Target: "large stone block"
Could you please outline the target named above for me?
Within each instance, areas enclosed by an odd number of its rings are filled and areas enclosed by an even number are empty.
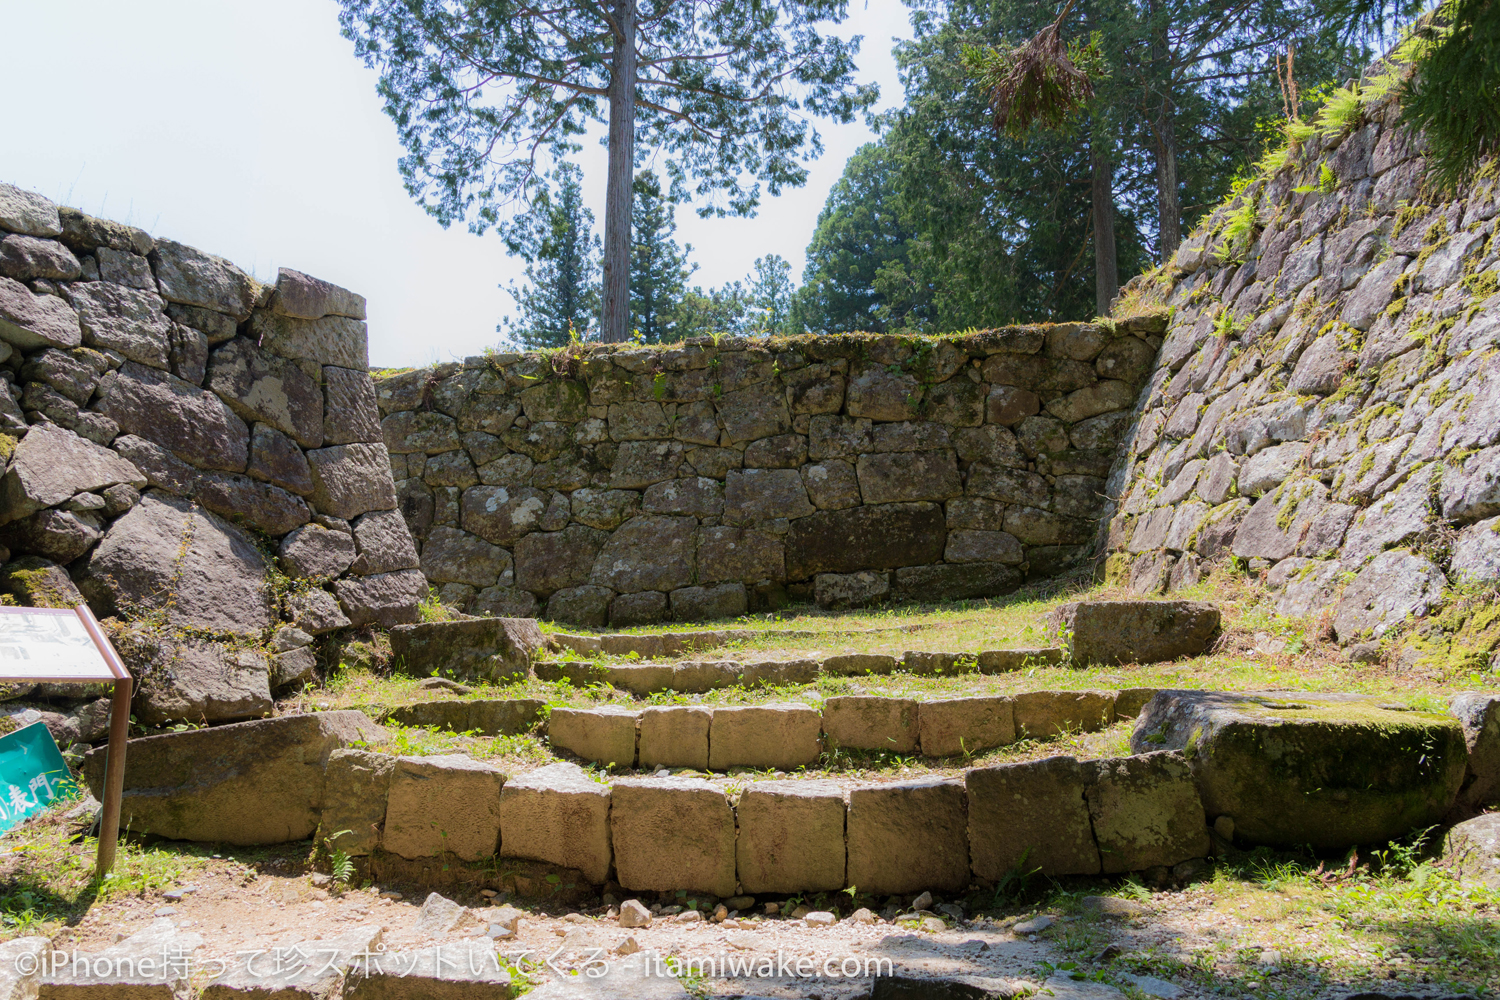
[[[1346,642],[1358,636],[1369,634],[1378,638],[1394,627],[1412,618],[1422,618],[1442,601],[1447,579],[1442,570],[1426,557],[1409,551],[1397,549],[1383,552],[1370,561],[1344,590],[1335,611],[1333,626],[1340,640]]]
[[[1078,691],[1037,691],[1020,693],[1014,696],[1015,729],[1018,737],[1045,738],[1069,732],[1088,732],[1103,729],[1114,721],[1115,691],[1082,690]]]
[[[199,468],[242,473],[248,465],[249,428],[217,395],[170,374],[127,361],[115,372],[102,378],[95,408],[118,424],[123,433],[137,435],[167,448],[179,458]]]
[[[359,955],[349,973],[343,995],[351,1000],[468,1000],[477,996],[502,1000],[519,994],[510,972],[502,962],[494,942],[482,939],[476,940],[446,941],[407,951],[368,951]]]
[[[725,520],[733,524],[745,524],[780,518],[800,518],[812,514],[815,509],[809,500],[800,473],[794,469],[751,468],[740,471],[729,471],[726,478],[724,512]]]
[[[350,568],[356,575],[371,575],[418,567],[419,561],[408,527],[398,510],[378,510],[365,513],[352,521],[352,528],[357,554]]]
[[[273,844],[309,838],[318,824],[324,787],[324,770],[330,754],[356,740],[379,741],[383,732],[360,711],[331,711],[239,723],[131,740],[128,744],[121,823],[137,834],[154,834],[171,839],[225,842],[238,845]],[[94,795],[102,799],[106,749],[101,747],[86,754],[82,770]]]
[[[565,750],[585,760],[625,768],[634,767],[636,758],[637,726],[641,712],[611,706],[604,706],[594,709],[553,708],[550,713],[548,723],[548,742],[556,750]]]
[[[672,591],[670,598],[672,617],[680,621],[703,621],[741,616],[746,612],[748,600],[745,584],[738,582],[730,582],[707,587],[701,586],[688,587]]]
[[[516,582],[519,587],[543,595],[566,588],[586,585],[599,552],[610,536],[606,532],[581,525],[573,525],[559,532],[534,532],[521,538],[515,545]]]
[[[191,502],[149,490],[138,504],[112,524],[77,577],[81,589],[101,618],[133,608],[163,608],[170,623],[217,632],[248,634],[264,630],[274,621],[266,589],[267,562],[259,549],[244,532],[216,516],[197,509]]]
[[[501,855],[542,861],[581,871],[591,883],[601,884],[608,878],[611,862],[609,819],[611,788],[592,779],[577,764],[555,763],[507,781],[500,795]]]
[[[844,887],[846,863],[845,830],[846,809],[842,787],[833,781],[754,781],[741,793],[736,811],[739,830],[736,847],[738,875],[742,891],[748,894],[833,892]]]
[[[79,283],[70,291],[73,304],[78,311],[84,343],[95,349],[114,351],[128,359],[153,368],[165,370],[169,367],[174,326],[165,313],[165,302],[153,290],[143,291],[101,281]]]
[[[696,518],[647,515],[633,518],[615,530],[600,550],[593,566],[590,583],[626,594],[647,591],[666,592],[694,584]]]
[[[924,891],[960,892],[968,886],[970,874],[965,791],[961,782],[931,779],[857,787],[850,791],[847,824],[848,865],[847,882],[861,892],[876,895],[918,893]]]
[[[295,363],[266,351],[247,338],[237,337],[214,350],[208,359],[207,385],[247,422],[263,422],[293,437],[305,448],[319,448],[323,443],[323,395],[319,384]]]
[[[1353,845],[1377,844],[1438,822],[1456,800],[1467,770],[1467,751],[1460,722],[1449,716],[1401,709],[1383,699],[1357,695],[1264,692],[1236,693],[1166,690],[1154,697],[1139,714],[1130,742],[1136,753],[1159,749],[1180,750],[1188,757],[1209,821],[1225,815],[1233,819],[1236,837],[1249,843],[1286,847],[1309,845],[1320,851],[1342,851]]]
[[[353,563],[356,554],[355,543],[351,534],[326,528],[317,524],[306,524],[285,536],[279,546],[278,557],[281,570],[294,579],[331,579],[340,575]]]
[[[366,319],[366,302],[363,296],[328,282],[288,268],[279,268],[274,294],[269,307],[278,314],[300,319],[313,320],[332,315],[361,320]]]
[[[47,560],[36,557],[25,557],[0,565],[0,594],[10,595],[19,606],[45,608],[74,608],[83,599],[65,568]]]
[[[363,577],[347,577],[333,582],[339,606],[353,625],[375,624],[388,628],[401,624],[416,622],[419,616],[418,603],[428,595],[428,582],[418,570],[403,570]]]
[[[1023,583],[1021,574],[1017,567],[991,562],[902,567],[896,570],[893,592],[898,600],[921,601],[958,600],[1001,595],[1015,591]]]
[[[26,190],[8,183],[0,183],[0,229],[34,237],[57,237],[63,233],[58,206],[39,193]]]
[[[248,318],[261,290],[259,283],[228,261],[171,240],[155,239],[151,257],[161,294],[170,301],[208,309],[233,316],[241,322]]]
[[[1085,795],[1104,874],[1111,874],[1172,866],[1189,859],[1206,857],[1211,846],[1201,800],[1188,763],[1179,753],[1155,752],[1093,762],[1094,773]]]
[[[1001,880],[1007,873],[1039,871],[1046,876],[1099,874],[1101,865],[1084,794],[1090,777],[1088,766],[1071,757],[1057,756],[1035,761],[971,769],[964,777],[968,795],[968,831],[974,876],[993,882]]]
[[[250,335],[268,350],[282,357],[312,361],[318,364],[364,371],[368,366],[368,333],[366,323],[352,318],[329,315],[316,320],[304,320],[259,310],[250,318]]]
[[[709,735],[709,768],[722,771],[735,766],[789,770],[816,762],[821,751],[821,716],[814,708],[800,704],[720,707],[713,710]]]
[[[929,503],[904,503],[821,511],[793,522],[786,537],[786,568],[788,580],[803,580],[824,572],[845,573],[865,569],[885,569],[934,563],[941,559],[946,540],[942,507]]]
[[[962,754],[971,755],[1011,743],[1015,738],[1014,703],[1009,696],[979,696],[921,702],[917,710],[922,754],[929,757],[949,757]]]
[[[69,563],[81,556],[96,543],[100,536],[98,518],[86,512],[78,513],[54,509],[36,511],[27,517],[0,526],[0,546],[9,549],[12,553],[39,556],[58,563]]]
[[[1203,654],[1219,630],[1220,612],[1209,602],[1185,601],[1088,601],[1064,605],[1055,612],[1052,621],[1066,637],[1073,662],[1079,666],[1158,662]]]
[[[913,699],[867,695],[829,697],[823,705],[823,729],[830,742],[830,748],[843,747],[908,755],[917,749],[918,738],[918,703]]]
[[[383,837],[383,849],[409,859],[432,857],[448,851],[467,861],[478,861],[494,855],[500,843],[500,798],[506,775],[497,769],[462,755],[442,755],[433,757],[399,757],[392,772]]]
[[[502,577],[513,578],[511,554],[477,536],[456,528],[444,526],[431,529],[422,546],[420,563],[423,574],[433,583],[460,583],[480,588],[494,587]]]
[[[686,706],[648,707],[641,712],[639,726],[638,759],[641,767],[684,767],[705,769],[709,766],[710,726],[714,713],[711,709]]]
[[[160,725],[172,722],[234,721],[270,715],[274,711],[267,655],[262,649],[240,648],[192,636],[169,636],[142,629],[134,629],[114,640],[121,656],[137,681],[131,707],[142,724]]]
[[[608,665],[604,670],[604,681],[614,688],[642,696],[672,688],[674,680],[674,667],[670,664],[627,664]]]
[[[1459,798],[1460,808],[1475,809],[1500,801],[1500,697],[1484,692],[1465,692],[1454,696],[1449,705],[1449,711],[1459,722],[1463,729],[1468,753],[1467,773]]]
[[[950,449],[910,452],[870,453],[860,455],[857,462],[857,473],[861,496],[866,504],[919,501],[941,501],[962,495],[963,489],[958,472],[955,453]]]
[[[612,787],[611,832],[617,879],[624,888],[634,891],[683,889],[727,897],[735,894],[736,834],[734,812],[723,790],[705,780],[693,778],[647,778],[617,780]]]
[[[1458,823],[1447,831],[1443,841],[1442,860],[1448,864],[1450,870],[1461,877],[1482,882],[1494,890],[1500,890],[1500,813],[1493,812]]]
[[[374,384],[368,373],[332,366],[322,368],[324,403],[323,442],[327,444],[374,443],[384,441]]]
[[[397,626],[390,633],[392,654],[404,672],[421,676],[440,675],[464,679],[508,680],[528,676],[533,659],[546,643],[534,619],[484,618]]]
[[[387,797],[396,757],[362,750],[338,749],[331,753],[327,761],[318,833],[319,840],[352,856],[367,856],[380,846],[387,808]]]
[[[533,730],[542,717],[545,703],[537,699],[506,698],[463,701],[450,699],[421,702],[397,707],[388,711],[382,721],[403,725],[447,729],[457,732],[475,732],[487,736],[515,735]]]
[[[77,348],[83,342],[78,314],[67,302],[54,295],[36,295],[22,283],[7,277],[0,277],[0,341],[24,351],[50,347],[65,349]]]
[[[102,998],[129,1000],[170,1000],[190,993],[194,954],[203,944],[202,935],[178,930],[170,919],[159,918],[152,921],[146,928],[96,952],[79,952],[68,955],[68,960],[29,978],[30,994],[41,1000],[98,1000]],[[15,995],[25,997],[28,991],[20,990]]]
[[[320,512],[347,520],[369,511],[395,509],[397,505],[393,481],[390,474],[390,460],[384,445],[359,443],[315,449],[307,452],[313,484],[312,503]]]

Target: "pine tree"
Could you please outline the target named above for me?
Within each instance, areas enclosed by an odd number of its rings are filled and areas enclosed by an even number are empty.
[[[660,183],[653,171],[645,170],[635,176],[632,215],[632,241],[630,287],[632,329],[640,340],[647,343],[660,343],[676,339],[674,310],[684,293],[686,280],[697,268],[685,260],[693,247],[680,247],[675,238],[676,227],[673,206],[662,194]]]
[[[539,163],[567,155],[592,123],[609,122],[601,339],[613,343],[628,339],[632,180],[638,140],[663,156],[685,197],[690,183],[706,214],[752,214],[763,192],[806,183],[805,163],[824,148],[811,119],[821,115],[845,124],[875,103],[879,89],[853,80],[859,36],[844,39],[823,30],[847,18],[847,0],[758,0],[754,3],[685,3],[678,0],[563,0],[546,8],[504,0],[340,0],[342,29],[366,64],[380,72],[377,88],[407,154],[398,163],[409,193],[444,225],[465,219],[477,233],[502,223],[502,207],[515,199],[535,203]]]
[[[775,253],[754,260],[754,273],[748,277],[749,287],[748,295],[750,312],[749,331],[761,335],[791,334],[790,318],[792,303],[793,287],[790,277],[790,263]]]
[[[593,232],[594,214],[582,205],[580,168],[564,163],[552,174],[557,188],[556,199],[545,193],[539,198],[534,212],[508,234],[507,247],[526,261],[526,285],[518,290],[513,282],[509,288],[519,307],[519,318],[509,319],[496,328],[515,342],[527,348],[551,347],[589,338],[599,303],[599,239]]]

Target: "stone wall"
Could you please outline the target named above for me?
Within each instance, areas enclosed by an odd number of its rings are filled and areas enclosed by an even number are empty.
[[[1001,594],[1079,562],[1095,532],[1106,472],[1160,341],[1161,324],[1149,317],[1114,328],[1088,324],[1014,327],[936,339],[857,335],[765,339],[703,338],[666,348],[583,345],[554,354],[496,354],[377,378],[378,400],[402,511],[420,548],[422,570],[447,602],[468,611],[597,625],[711,618],[814,596],[824,606],[858,606],[893,598],[950,599]]]
[[[1443,600],[1444,587],[1500,578],[1500,446],[1500,359],[1500,244],[1494,239],[1497,193],[1493,160],[1457,194],[1425,189],[1422,141],[1394,125],[1400,109],[1385,99],[1370,102],[1353,127],[1307,139],[1278,170],[1258,178],[1206,221],[1165,268],[1130,283],[1121,304],[1134,309],[1159,301],[1172,309],[1168,334],[1111,479],[1109,493],[1120,500],[1107,534],[1108,574],[1141,594],[1192,584],[1212,562],[1238,558],[1274,588],[1281,613],[1301,617],[1331,609],[1333,627],[1344,642],[1381,636],[1410,616],[1421,617]]]
[[[345,626],[413,621],[426,587],[393,488],[368,367],[364,298],[285,268],[274,285],[263,284],[225,260],[127,226],[93,218],[0,183],[0,588],[9,604],[71,607],[83,596],[98,616],[117,618],[116,642],[138,681],[136,715],[144,722],[235,719],[268,714],[274,689],[309,676],[314,666],[313,637]]]

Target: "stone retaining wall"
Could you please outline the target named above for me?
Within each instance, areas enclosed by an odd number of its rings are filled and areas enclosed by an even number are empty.
[[[1267,693],[1143,692],[1050,692],[921,703],[895,698],[830,698],[821,713],[809,706],[659,707],[636,712],[552,710],[551,737],[594,759],[694,771],[607,780],[565,761],[516,775],[466,756],[395,757],[349,746],[379,743],[378,730],[358,711],[316,713],[134,740],[127,761],[124,817],[138,833],[249,845],[302,839],[313,829],[351,854],[475,864],[499,855],[561,866],[596,885],[610,874],[630,891],[769,892],[831,891],[851,885],[868,894],[962,891],[976,881],[992,884],[1023,863],[1048,875],[1119,873],[1169,866],[1210,853],[1210,823],[1220,841],[1285,846],[1314,843],[1331,852],[1387,840],[1479,808],[1500,788],[1500,699],[1482,694],[1459,695],[1448,714],[1413,711],[1370,696]],[[756,768],[792,767],[816,757],[820,731],[884,746],[939,751],[987,730],[996,739],[1104,724],[1138,709],[1129,756],[1088,761],[1066,756],[968,769],[961,777],[888,782],[754,781],[738,794],[707,772],[741,761]],[[96,749],[85,758],[84,775],[96,790],[103,778],[104,752]],[[217,809],[188,808],[205,800],[221,803]]]
[[[247,718],[269,713],[274,689],[311,676],[314,637],[344,626],[413,621],[426,588],[393,485],[368,366],[364,298],[336,286],[283,268],[274,284],[264,284],[222,259],[124,225],[94,218],[0,183],[0,590],[9,604],[70,607],[84,597],[99,617],[117,616],[127,626],[115,639],[139,686],[134,713],[146,724]]]
[[[1158,346],[1159,320],[1151,317],[1109,328],[1087,324],[1008,328],[939,339],[854,335],[777,339],[701,338],[665,349],[581,345],[556,354],[495,354],[382,377],[377,382],[383,432],[403,512],[420,549],[422,570],[448,602],[467,611],[599,625],[726,617],[800,596],[827,606],[858,606],[894,598],[948,599],[1002,594],[1078,562],[1093,536],[1109,464]]]
[[[1455,194],[1425,188],[1423,142],[1395,125],[1400,109],[1384,97],[1343,133],[1309,138],[1275,172],[1258,178],[1200,226],[1167,266],[1126,286],[1127,308],[1159,301],[1172,309],[1169,331],[1110,480],[1109,495],[1119,500],[1107,534],[1108,575],[1144,595],[1191,584],[1215,561],[1241,559],[1275,590],[1280,613],[1305,617],[1332,608],[1332,626],[1344,643],[1382,635],[1411,616],[1419,618],[1443,601],[1445,586],[1500,579],[1500,396],[1500,295],[1500,242],[1494,238],[1500,195],[1493,161]],[[1452,651],[1482,667],[1496,639]],[[1436,633],[1425,652],[1447,654],[1449,637]]]

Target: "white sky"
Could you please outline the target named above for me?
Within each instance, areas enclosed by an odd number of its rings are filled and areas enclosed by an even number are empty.
[[[375,94],[375,80],[338,32],[337,3],[325,0],[0,0],[6,48],[0,69],[7,119],[0,149],[0,179],[106,218],[124,221],[232,260],[264,280],[285,265],[349,287],[369,299],[371,363],[378,366],[412,365],[464,357],[497,342],[496,323],[515,303],[499,286],[521,276],[521,263],[507,256],[497,236],[474,237],[459,225],[446,232],[407,197],[394,165],[402,150]],[[774,251],[789,259],[798,278],[818,212],[849,155],[872,136],[863,124],[836,127],[820,122],[827,148],[805,187],[765,201],[757,218],[701,221],[689,208],[678,209],[679,239],[695,246],[696,282],[707,287],[746,276],[755,258]],[[906,8],[897,0],[851,0],[852,15],[840,33],[865,35],[858,78],[880,83],[883,108],[900,103],[901,92],[890,53],[892,37],[910,37]],[[581,155],[589,204],[602,221],[604,151],[590,143]]]

